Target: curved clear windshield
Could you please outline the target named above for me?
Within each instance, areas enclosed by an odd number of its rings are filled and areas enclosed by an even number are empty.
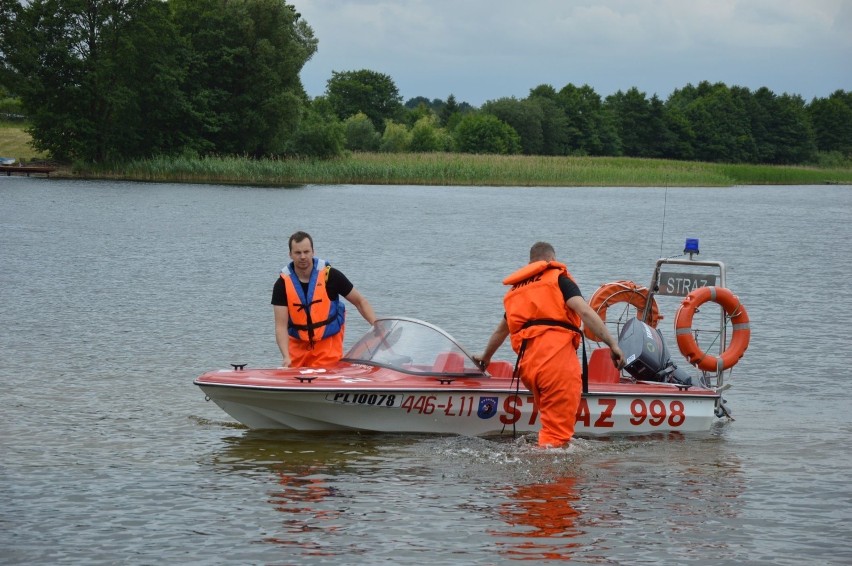
[[[436,326],[415,319],[403,318],[386,318],[377,320],[375,325],[357,343],[352,346],[344,357],[344,361],[389,367],[408,373],[412,373],[485,376],[472,359],[471,355],[448,334]]]

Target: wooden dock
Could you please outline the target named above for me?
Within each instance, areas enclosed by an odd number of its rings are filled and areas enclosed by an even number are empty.
[[[7,177],[13,174],[24,174],[29,177],[32,174],[42,174],[47,176],[56,169],[55,167],[43,166],[12,165],[11,165],[0,165],[0,173],[6,173]]]

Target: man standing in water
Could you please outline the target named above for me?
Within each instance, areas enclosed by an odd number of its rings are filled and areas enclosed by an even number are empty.
[[[314,257],[313,242],[309,234],[299,231],[288,239],[290,261],[274,284],[271,303],[274,311],[276,341],[281,352],[284,367],[326,367],[336,364],[343,355],[343,343],[345,331],[345,306],[341,300],[341,296],[355,306],[361,315],[371,326],[375,324],[376,317],[370,304],[342,272],[330,266],[329,262]]]
[[[504,298],[505,315],[490,338],[483,354],[473,358],[486,368],[493,355],[510,334],[513,350],[518,354],[520,379],[533,394],[541,422],[538,444],[543,447],[560,447],[566,445],[574,435],[576,416],[582,394],[582,372],[576,351],[581,341],[580,320],[610,347],[612,360],[616,367],[621,369],[625,361],[623,353],[601,319],[583,298],[577,285],[564,264],[557,262],[554,247],[547,242],[537,242],[530,250],[530,263],[504,279],[503,283],[512,286]]]

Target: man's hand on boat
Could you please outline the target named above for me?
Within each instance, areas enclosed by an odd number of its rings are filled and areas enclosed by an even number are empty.
[[[476,355],[472,355],[472,359],[481,370],[485,371],[490,362],[490,361],[486,360],[481,357]]]
[[[625,356],[623,352],[617,344],[610,349],[610,355],[615,367],[619,370],[623,369],[626,361]]]
[[[386,327],[377,324],[372,326],[372,333],[380,341],[380,347],[384,349],[391,350],[393,345],[398,341],[402,333],[402,328],[397,327],[388,332]]]

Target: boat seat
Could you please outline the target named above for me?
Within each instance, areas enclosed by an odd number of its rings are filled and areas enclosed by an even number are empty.
[[[602,347],[593,350],[590,357],[588,369],[590,382],[601,383],[620,383],[620,372],[614,365],[610,356],[611,348]]]
[[[513,365],[509,361],[501,360],[493,361],[487,366],[487,372],[494,377],[499,377],[508,378],[512,377],[514,370]]]
[[[433,371],[441,373],[463,373],[464,369],[464,360],[461,354],[457,352],[442,352],[437,357],[433,367]]]

